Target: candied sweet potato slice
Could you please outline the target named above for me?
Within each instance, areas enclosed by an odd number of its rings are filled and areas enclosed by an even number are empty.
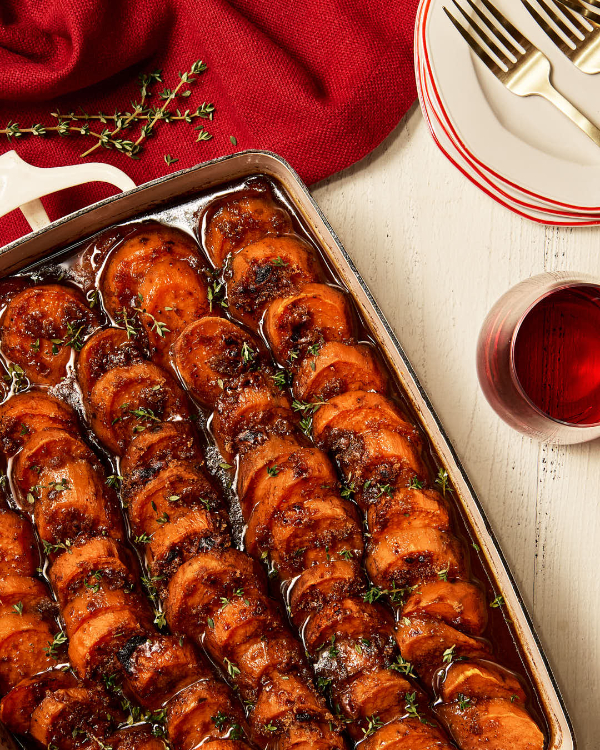
[[[530,715],[519,705],[502,698],[492,698],[471,703],[466,706],[460,702],[440,705],[437,710],[448,725],[459,746],[465,750],[478,750],[483,747],[487,750],[541,750],[544,746],[544,736]]]
[[[285,297],[276,298],[267,309],[263,324],[266,337],[278,361],[282,364],[288,360],[293,350],[298,356],[292,362],[301,361],[309,349],[318,348],[326,341],[350,341],[354,328],[351,310],[344,292],[330,285],[308,283],[298,293]]]
[[[446,577],[450,579],[464,576],[466,572],[466,563],[463,547],[454,535],[432,528],[410,528],[388,534],[384,532],[372,536],[367,549],[366,566],[368,574],[376,585],[386,589],[394,587],[402,588],[431,579]]]
[[[314,415],[312,432],[315,442],[325,450],[332,450],[335,443],[335,434],[337,430],[360,433],[385,427],[408,437],[414,442],[419,442],[418,433],[398,408],[390,399],[379,393],[368,391],[350,390],[335,396],[322,405]]]
[[[330,341],[321,346],[316,355],[307,355],[299,367],[294,378],[293,391],[296,398],[304,401],[327,400],[342,393],[353,390],[385,392],[387,385],[387,379],[371,347],[365,344],[347,344],[335,341]]]
[[[295,234],[277,237],[267,237],[244,247],[234,255],[228,272],[227,291],[229,307],[233,315],[253,329],[257,329],[260,320],[268,305],[277,298],[295,293],[308,283],[320,281],[321,273],[314,249],[307,242]]]
[[[22,680],[6,694],[0,703],[0,720],[8,729],[17,734],[26,734],[30,728],[33,711],[43,699],[47,693],[62,688],[73,687],[77,684],[74,676],[69,672],[65,672],[61,669],[46,671]]]
[[[361,559],[363,554],[363,542],[362,531],[353,527],[354,530],[338,539],[333,536],[320,533],[314,536],[310,547],[296,546],[302,537],[304,542],[308,539],[305,533],[300,538],[295,535],[291,535],[295,543],[286,545],[294,551],[289,554],[281,554],[275,547],[271,551],[271,561],[274,569],[284,581],[299,574],[311,566],[321,564],[336,559],[343,559],[350,555],[357,559]]]
[[[168,735],[174,750],[193,750],[208,740],[229,737],[234,727],[239,731],[246,726],[240,704],[234,699],[231,691],[226,685],[211,678],[204,678],[179,692],[167,705],[167,721]]]
[[[15,686],[19,681],[55,665],[54,660],[45,652],[54,639],[49,623],[37,615],[29,614],[19,614],[15,611],[0,616],[0,692],[2,696]]]
[[[228,548],[201,553],[181,566],[170,581],[166,601],[166,616],[171,630],[176,633],[186,632],[195,638],[200,638],[207,626],[206,621],[215,607],[221,605],[221,597],[227,597],[240,588],[248,595],[253,591],[263,594],[267,592],[267,585],[263,570],[257,562],[240,551]]]
[[[470,582],[462,581],[445,581],[440,580],[419,584],[406,600],[401,611],[401,616],[425,615],[442,621],[470,635],[481,635],[486,628],[488,616],[487,607],[484,593],[480,587]]]
[[[128,608],[105,612],[100,611],[81,626],[70,639],[68,651],[70,663],[82,679],[97,679],[103,674],[111,674],[119,669],[117,654],[132,638],[148,636],[153,631],[152,620],[142,616],[142,612],[133,608]]]
[[[125,671],[127,686],[138,702],[147,709],[157,710],[178,692],[198,680],[199,676],[207,674],[207,669],[201,662],[192,644],[188,641],[168,635],[156,635],[138,644],[136,638],[117,655]]]
[[[31,720],[31,735],[45,747],[55,746],[63,750],[71,750],[86,744],[88,733],[100,740],[108,735],[113,725],[113,721],[108,710],[109,706],[98,700],[97,694],[83,687],[68,687],[59,689],[46,695],[33,712]]]
[[[362,750],[453,750],[454,746],[446,738],[439,728],[422,722],[418,719],[408,718],[394,720],[386,724],[365,740],[361,745]]]
[[[473,638],[438,620],[434,620],[424,617],[409,617],[399,621],[396,628],[396,639],[402,655],[405,660],[410,662],[422,679],[429,680],[435,671],[444,665],[444,653],[449,649],[453,659],[461,657],[482,658],[489,656],[489,646],[485,641]]]
[[[213,482],[205,472],[186,461],[174,461],[155,474],[148,482],[127,496],[129,518],[134,530],[138,534],[144,533],[151,535],[166,523],[188,512],[190,508],[218,509],[221,504],[219,495]]]
[[[109,371],[99,378],[90,393],[89,406],[92,429],[108,449],[118,455],[123,455],[135,435],[161,421],[184,421],[189,419],[189,411],[186,396],[171,375],[157,365],[146,362],[127,367],[118,367]]]
[[[199,249],[195,241],[186,233],[179,229],[163,225],[155,221],[149,221],[141,224],[118,245],[113,248],[104,268],[101,281],[101,288],[104,304],[110,315],[118,321],[124,307],[128,314],[136,307],[140,307],[139,300],[140,286],[149,271],[158,264],[167,261],[182,261],[194,269],[200,269],[203,265]]]
[[[305,722],[296,722],[288,727],[279,737],[278,741],[280,750],[344,750],[347,746],[345,741],[340,734],[334,722],[330,721],[309,721]]]
[[[246,452],[267,439],[270,434],[283,435],[294,431],[298,420],[292,410],[291,402],[287,393],[274,383],[275,374],[265,369],[247,373],[231,381],[226,385],[217,399],[211,423],[211,429],[223,458],[230,463],[236,454]]]
[[[19,610],[25,613],[42,615],[46,613],[52,613],[52,602],[49,598],[49,592],[46,586],[40,581],[29,576],[13,575],[0,576],[0,614]]]
[[[152,360],[166,368],[171,366],[170,354],[172,345],[186,326],[207,314],[218,315],[219,305],[214,305],[208,298],[208,282],[199,270],[180,260],[168,259],[155,264],[149,269],[139,287],[139,318],[144,329]]]
[[[77,428],[77,419],[74,411],[67,404],[45,392],[37,389],[33,389],[13,396],[0,406],[0,439],[2,448],[8,456],[14,455],[33,435],[42,430],[53,428],[74,432]]]
[[[287,593],[290,605],[291,615],[296,626],[300,627],[311,612],[319,610],[329,602],[336,601],[363,594],[365,589],[364,576],[357,560],[336,560],[309,567],[292,582]]]
[[[268,687],[262,690],[257,700],[252,717],[253,729],[266,738],[273,736],[274,726],[280,731],[284,730],[296,721],[322,720],[326,721],[332,717],[325,707],[324,703],[312,686],[301,677],[293,674],[272,674]]]
[[[268,186],[262,185],[258,188],[240,191],[219,200],[210,206],[203,216],[204,232],[204,243],[211,260],[216,267],[221,267],[226,257],[232,252],[270,235],[278,236],[293,231],[290,217],[286,210],[276,204],[273,200]]]
[[[61,555],[51,566],[49,576],[53,589],[62,608],[74,597],[91,587],[105,589],[132,588],[136,586],[140,570],[131,551],[115,540],[106,538],[95,538],[71,549],[70,553]]]
[[[157,588],[162,589],[181,565],[201,552],[220,547],[227,547],[230,543],[230,536],[227,524],[222,514],[202,507],[192,509],[163,525],[153,533],[152,537],[146,548],[146,555],[151,574],[158,580]]]
[[[413,528],[429,527],[448,532],[450,525],[450,518],[448,509],[441,494],[433,490],[406,488],[397,488],[390,494],[383,492],[375,504],[368,505],[367,516],[369,530],[372,535],[383,534],[393,534],[398,531]]]
[[[124,478],[123,491],[126,496],[136,485],[145,483],[154,472],[174,460],[186,460],[196,464],[203,464],[202,455],[197,445],[195,433],[191,424],[187,422],[161,422],[150,426],[135,435],[120,463],[120,470]]]
[[[17,575],[30,576],[35,574],[36,569],[39,565],[39,554],[37,544],[34,537],[31,525],[26,519],[9,509],[0,509],[0,576]]]
[[[477,699],[484,698],[506,698],[513,702],[517,700],[524,704],[527,696],[515,674],[489,661],[478,660],[478,661],[455,662],[446,671],[441,687],[441,697],[445,703],[460,700],[460,696]]]
[[[390,612],[380,605],[366,602],[356,598],[347,598],[340,601],[333,601],[324,605],[321,610],[312,614],[302,630],[307,649],[314,654],[330,642],[334,643],[341,639],[349,639],[353,641],[360,641],[363,637],[370,641],[380,635],[383,640],[392,640],[393,620]]]
[[[89,394],[99,378],[114,367],[127,367],[144,361],[143,353],[138,343],[129,337],[127,332],[123,329],[117,328],[106,328],[95,333],[87,340],[78,355],[76,365],[76,373],[84,401],[89,400]]]
[[[124,728],[119,730],[104,741],[104,744],[112,750],[166,750],[166,746],[164,740],[154,735],[152,725],[141,725]]]
[[[88,588],[73,599],[60,611],[65,624],[68,637],[72,638],[75,634],[86,622],[102,613],[114,612],[126,610],[138,612],[141,619],[150,618],[150,611],[147,599],[137,592],[127,590],[123,588],[119,589],[100,589],[101,577],[93,584],[88,584]]]
[[[10,302],[2,318],[1,344],[3,352],[8,359],[22,368],[29,381],[36,384],[55,385],[66,375],[72,349],[80,349],[86,336],[97,323],[96,315],[89,307],[79,291],[62,285],[45,285],[28,288],[16,295]]]
[[[184,329],[174,346],[174,357],[177,368],[185,384],[197,400],[204,406],[212,408],[223,389],[231,380],[260,367],[265,357],[265,352],[258,339],[235,323],[226,319],[213,316],[208,316],[192,323]]]

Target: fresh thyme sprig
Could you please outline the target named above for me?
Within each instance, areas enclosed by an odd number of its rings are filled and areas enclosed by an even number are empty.
[[[162,102],[161,106],[151,106],[149,101],[153,94],[152,86],[158,82],[163,82],[162,71],[157,70],[140,76],[140,96],[138,101],[132,102],[131,111],[115,111],[112,115],[99,112],[90,114],[85,111],[62,113],[57,110],[49,114],[57,124],[36,123],[27,127],[21,127],[18,122],[10,120],[4,128],[0,128],[0,135],[5,135],[9,142],[16,141],[25,136],[40,137],[56,134],[62,137],[77,135],[96,139],[96,143],[80,154],[80,158],[85,158],[101,147],[118,151],[132,158],[139,158],[143,143],[154,131],[159,122],[171,123],[181,121],[192,124],[196,119],[213,121],[215,106],[211,102],[204,102],[194,110],[174,108],[175,101],[188,98],[192,92],[190,87],[207,68],[205,63],[199,60],[194,62],[188,71],[179,74],[179,81],[173,90],[165,87],[158,95]],[[195,142],[209,141],[213,136],[205,130],[204,125],[198,125],[194,128],[199,131]],[[140,128],[136,138],[122,137],[122,133],[136,126]],[[93,129],[94,122],[106,125],[101,131]]]

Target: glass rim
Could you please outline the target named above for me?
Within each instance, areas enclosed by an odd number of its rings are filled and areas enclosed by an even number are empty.
[[[600,281],[578,280],[565,281],[547,290],[528,305],[519,318],[511,334],[509,362],[511,378],[520,395],[537,414],[553,424],[579,430],[594,429],[600,427],[600,421],[584,424],[565,421],[551,416],[545,412],[534,403],[523,387],[516,370],[515,359],[515,351],[516,341],[521,327],[528,314],[545,298],[561,290],[578,287],[595,287],[600,291]]]

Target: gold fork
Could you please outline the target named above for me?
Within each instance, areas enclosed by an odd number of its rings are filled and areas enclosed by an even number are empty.
[[[553,104],[586,134],[595,144],[600,146],[600,130],[568,100],[554,88],[550,81],[551,66],[548,58],[516,29],[512,23],[501,14],[489,0],[481,0],[489,15],[480,10],[472,0],[466,0],[476,16],[470,16],[457,1],[453,0],[454,5],[466,23],[466,27],[444,6],[444,10],[453,24],[475,53],[506,88],[516,95],[524,97],[535,95],[541,96]]]
[[[558,33],[547,21],[530,0],[521,0],[526,8],[540,26],[565,55],[583,72],[589,74],[596,74],[600,72],[600,27],[585,20],[580,12],[571,8],[571,4],[582,10],[587,10],[575,0],[560,0],[569,6],[562,9],[551,0],[538,0],[539,5],[563,34]],[[590,10],[590,18],[597,14]]]
[[[569,7],[596,24],[600,24],[600,0],[574,0],[558,0],[561,4]],[[599,10],[594,10],[595,7]]]

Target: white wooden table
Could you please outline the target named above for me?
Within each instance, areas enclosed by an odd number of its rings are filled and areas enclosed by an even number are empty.
[[[315,186],[313,192],[392,325],[424,385],[476,489],[511,566],[560,685],[574,724],[580,750],[600,749],[600,489],[600,442],[564,447],[543,446],[510,429],[492,411],[479,388],[475,368],[476,339],[484,317],[497,298],[518,281],[546,270],[572,270],[600,274],[600,230],[544,227],[524,220],[502,208],[466,180],[436,148],[416,104],[391,136],[364,161]]]

